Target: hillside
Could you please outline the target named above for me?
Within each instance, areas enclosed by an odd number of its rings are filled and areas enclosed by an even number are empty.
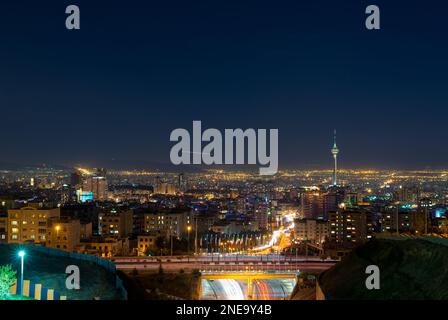
[[[319,281],[321,287],[327,299],[333,300],[360,299],[378,299],[383,300],[394,299],[398,300],[403,299],[434,299],[439,300],[448,299],[448,253],[448,247],[443,245],[419,239],[405,240],[387,240],[381,239],[372,241],[358,248],[350,255],[331,269],[321,275]],[[368,291],[365,286],[366,275],[365,270],[368,265],[376,265],[381,269],[381,290]]]
[[[103,268],[93,263],[86,261],[82,261],[70,258],[46,255],[36,250],[31,246],[25,246],[21,247],[14,245],[0,244],[0,265],[11,264],[16,271],[20,273],[20,260],[17,256],[17,251],[21,248],[27,251],[27,255],[25,259],[25,267],[24,278],[43,285],[45,287],[55,289],[60,291],[61,295],[65,295],[71,300],[90,300],[98,296],[103,300],[112,300],[121,298],[115,287],[115,275]],[[79,267],[80,271],[80,278],[81,290],[67,290],[65,285],[66,277],[65,270],[68,265],[75,265]]]

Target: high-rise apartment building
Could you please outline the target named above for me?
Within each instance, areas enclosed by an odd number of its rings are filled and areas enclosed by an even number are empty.
[[[96,175],[92,176],[86,177],[83,183],[82,190],[84,192],[91,192],[93,195],[93,199],[96,200],[103,201],[108,199],[108,183],[106,177],[102,176],[97,176]]]
[[[348,243],[361,243],[371,238],[373,233],[373,223],[371,213],[364,211],[339,210],[334,212],[329,212],[330,236],[330,242],[341,244]]]
[[[323,216],[324,210],[324,205],[325,195],[322,191],[316,190],[318,191],[306,191],[301,193],[301,205],[303,217],[307,219],[316,219]]]

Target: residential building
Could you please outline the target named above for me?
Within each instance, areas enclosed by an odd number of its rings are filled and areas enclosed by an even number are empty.
[[[330,218],[329,222],[330,226],[330,241],[333,243],[342,244],[353,243],[361,243],[371,238],[373,231],[373,226],[371,214],[365,211],[337,210],[339,211],[330,212],[329,216]]]
[[[79,220],[54,219],[49,223],[47,231],[46,246],[48,247],[60,249],[70,252],[75,252],[80,243],[81,235],[81,224]]]
[[[0,243],[9,241],[8,240],[8,222],[7,213],[6,211],[2,211],[1,213],[0,211]]]
[[[60,219],[60,208],[48,209],[42,209],[35,207],[28,207],[30,206],[19,209],[8,210],[8,226],[7,230],[9,243],[16,243],[20,244],[27,243],[45,243],[49,222],[53,219]]]
[[[295,221],[295,239],[302,241],[309,241],[316,244],[323,244],[329,236],[330,234],[328,221],[323,220],[309,219],[301,219]]]
[[[174,236],[179,237],[187,232],[187,226],[192,224],[192,220],[190,220],[190,214],[187,212],[180,213],[144,213],[144,232],[147,233],[158,232],[165,233],[167,237],[171,235]]]
[[[115,209],[105,212],[100,212],[99,217],[99,234],[108,237],[112,236],[120,238],[128,237],[132,234],[133,224],[133,211],[129,209],[127,210]]]
[[[116,256],[124,256],[129,254],[129,240],[126,238],[104,237],[95,237],[89,240],[81,242],[81,246],[79,252],[89,254],[96,255],[101,257],[108,258]]]
[[[158,236],[157,234],[146,234],[144,235],[139,235],[137,238],[137,246],[138,256],[146,256],[149,249],[150,250],[155,250],[157,247],[156,243]]]

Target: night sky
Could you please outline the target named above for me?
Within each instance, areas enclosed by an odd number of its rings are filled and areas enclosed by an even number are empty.
[[[341,167],[408,168],[448,168],[448,89],[448,4],[444,1],[386,1],[334,0],[330,1],[266,0],[96,1],[2,0],[0,4],[0,162],[26,164],[46,163],[67,165],[80,164],[126,167],[169,162],[170,132],[179,127],[191,130],[192,120],[202,120],[203,126],[217,128],[279,128],[279,168],[325,168],[331,166],[332,132],[337,128]],[[381,8],[381,31],[369,31],[364,27],[365,7],[374,3]],[[70,4],[79,5],[81,12],[81,31],[65,30],[65,7]]]

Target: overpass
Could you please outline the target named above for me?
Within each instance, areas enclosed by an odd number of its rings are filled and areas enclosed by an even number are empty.
[[[118,269],[123,270],[157,271],[161,265],[164,270],[174,272],[182,270],[198,270],[202,272],[268,272],[270,271],[283,272],[314,271],[319,272],[327,270],[337,262],[333,260],[309,259],[300,258],[286,259],[284,257],[260,256],[225,256],[221,257],[145,257],[141,258],[129,257],[117,257],[112,259]]]
[[[112,259],[118,269],[130,271],[136,269],[140,271],[157,272],[161,266],[165,272],[194,271],[199,271],[201,275],[199,290],[199,297],[204,300],[264,300],[289,299],[297,283],[297,275],[304,271],[321,272],[330,268],[337,262],[333,260],[327,260],[311,257],[297,257],[274,255],[248,256],[242,255],[221,255],[219,256],[207,256],[185,257],[181,256],[171,257],[116,257]]]

